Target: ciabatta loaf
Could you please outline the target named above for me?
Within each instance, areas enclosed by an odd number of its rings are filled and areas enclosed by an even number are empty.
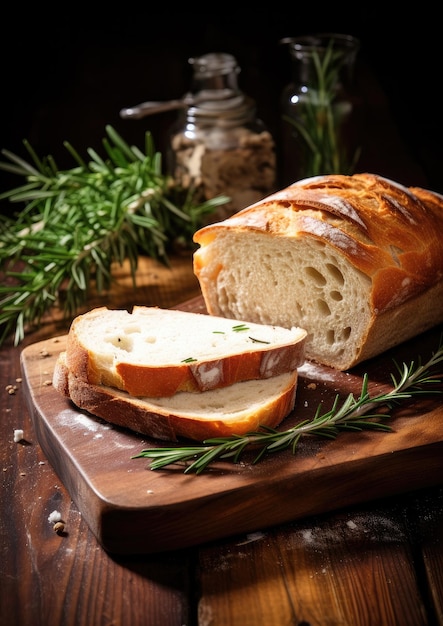
[[[200,441],[213,437],[245,434],[262,426],[275,427],[294,409],[298,375],[296,370],[267,379],[239,382],[228,387],[199,393],[180,392],[171,397],[155,398],[136,398],[123,391],[107,386],[90,384],[76,377],[69,369],[66,362],[66,353],[62,352],[57,360],[53,375],[53,387],[71,400],[77,407],[120,427],[124,427],[159,440],[176,441],[182,438]]]
[[[341,370],[345,370],[443,322],[443,196],[420,188],[408,188],[374,174],[358,174],[353,176],[332,175],[315,177],[297,182],[223,221],[205,227],[196,232],[194,238],[199,247],[194,256],[194,270],[199,281],[208,312],[213,315],[287,327],[300,326],[308,331],[305,352],[307,358]]]
[[[75,318],[72,323],[67,337],[66,358],[68,368],[78,379],[90,384],[113,387],[126,391],[133,396],[163,397],[172,395],[180,391],[199,392],[228,386],[244,380],[264,379],[292,371],[304,362],[304,344],[307,332],[297,327],[287,328],[251,323],[246,324],[202,314],[155,307],[135,306],[130,314],[127,310],[114,310],[103,307],[97,308]]]

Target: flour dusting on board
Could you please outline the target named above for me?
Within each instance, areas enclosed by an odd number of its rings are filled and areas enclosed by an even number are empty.
[[[334,381],[334,370],[328,370],[321,366],[309,361],[305,361],[305,363],[301,366],[298,369],[299,374],[304,377],[319,381]]]
[[[84,430],[96,433],[102,430],[110,430],[111,426],[104,422],[100,422],[96,419],[94,419],[85,414],[69,409],[67,409],[60,412],[59,417],[59,423],[64,426],[71,428]]]

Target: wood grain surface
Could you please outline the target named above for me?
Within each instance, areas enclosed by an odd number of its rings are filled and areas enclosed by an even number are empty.
[[[148,460],[131,458],[144,448],[164,445],[125,429],[119,429],[78,409],[50,385],[55,359],[66,343],[64,335],[27,346],[22,352],[21,359],[26,396],[39,443],[96,537],[105,549],[114,553],[151,553],[182,548],[244,532],[251,532],[285,522],[390,495],[439,484],[443,471],[443,409],[440,396],[418,396],[398,407],[388,419],[392,432],[371,432],[342,433],[335,441],[311,437],[301,441],[295,455],[288,451],[267,456],[257,464],[251,464],[252,457],[245,456],[241,463],[218,462],[202,475],[184,474],[182,465],[151,472]],[[347,373],[308,363],[301,369],[295,410],[280,427],[284,430],[313,415],[319,403],[328,409],[337,394],[359,393],[364,372],[369,373],[371,394],[387,390],[394,359],[399,362],[425,358],[437,347],[442,328],[437,328]],[[204,308],[200,296],[180,307],[201,312]]]

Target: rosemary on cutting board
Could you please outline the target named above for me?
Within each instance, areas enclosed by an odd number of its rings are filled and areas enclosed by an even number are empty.
[[[381,421],[390,416],[388,412],[377,412],[377,407],[384,407],[388,411],[402,401],[421,394],[443,393],[438,389],[429,388],[430,385],[441,383],[441,374],[433,374],[430,369],[443,361],[443,342],[441,339],[439,346],[426,363],[422,364],[421,359],[400,366],[394,361],[398,374],[391,374],[392,387],[391,391],[370,397],[368,390],[368,375],[364,374],[360,394],[357,398],[351,393],[342,401],[338,393],[331,408],[323,413],[322,403],[318,405],[315,415],[311,420],[305,420],[293,427],[283,431],[278,431],[269,427],[240,436],[232,436],[207,439],[200,445],[181,447],[166,447],[145,449],[131,458],[151,458],[150,469],[155,470],[177,463],[185,463],[184,473],[200,474],[212,463],[218,460],[230,460],[237,464],[245,450],[258,451],[252,463],[257,463],[265,454],[279,452],[290,448],[294,455],[302,435],[315,435],[335,439],[341,431],[355,431],[370,430],[391,431],[390,426]]]
[[[25,184],[0,195],[0,199],[20,204],[21,208],[13,218],[0,215],[0,345],[15,329],[14,340],[16,345],[24,338],[26,327],[39,322],[52,306],[59,306],[67,316],[75,313],[86,300],[90,286],[93,282],[98,292],[109,289],[112,282],[113,263],[121,264],[128,259],[134,286],[139,255],[146,255],[167,265],[169,252],[176,246],[191,247],[193,233],[216,208],[230,199],[223,196],[196,205],[192,192],[179,189],[170,176],[162,173],[161,154],[155,151],[151,134],[145,134],[145,152],[128,144],[111,126],[107,126],[103,145],[107,155],[105,160],[92,148],[88,148],[89,162],[85,162],[68,141],[64,145],[77,164],[73,169],[59,170],[51,155],[41,160],[26,140],[24,144],[31,158],[31,163],[6,150],[1,151],[9,162],[0,162],[0,169],[25,177]],[[64,301],[60,305],[60,293],[63,288]]]

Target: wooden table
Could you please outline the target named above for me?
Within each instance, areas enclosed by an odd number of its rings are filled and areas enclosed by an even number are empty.
[[[63,483],[53,469],[37,440],[23,390],[20,356],[23,347],[66,332],[69,322],[56,317],[46,320],[39,330],[29,334],[18,348],[7,342],[0,351],[0,375],[2,392],[0,430],[2,464],[0,590],[0,624],[15,626],[184,626],[426,626],[443,625],[443,476],[432,477],[433,486],[385,498],[378,498],[352,506],[261,529],[259,519],[254,532],[238,533],[231,527],[224,538],[186,548],[152,554],[111,554],[102,548]],[[174,306],[199,292],[186,260],[181,260],[170,270],[149,266],[141,268],[143,288],[136,292],[118,287],[108,302],[115,306],[124,306],[125,295],[132,303]],[[66,528],[58,534],[48,519],[53,511],[60,511]],[[169,272],[168,290],[157,289],[164,272]],[[106,295],[89,301],[90,306],[107,303]],[[24,441],[14,442],[14,430],[23,429]],[[148,287],[154,279],[157,288]]]

